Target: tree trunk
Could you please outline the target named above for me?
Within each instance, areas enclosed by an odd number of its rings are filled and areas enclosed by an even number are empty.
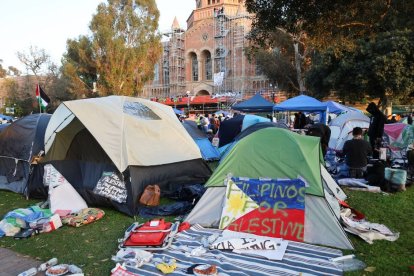
[[[385,111],[385,115],[388,116],[392,114],[392,100],[391,98],[387,98],[386,102]]]
[[[300,94],[303,94],[306,90],[304,83],[303,76],[302,78],[301,61],[301,56],[299,53],[299,43],[297,42],[295,42],[293,46],[294,46],[295,56],[295,66],[297,74],[297,79],[300,91]]]

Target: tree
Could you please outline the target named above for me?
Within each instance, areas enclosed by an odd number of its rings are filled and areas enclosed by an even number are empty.
[[[279,12],[285,11],[274,3],[278,2],[280,3],[284,1],[266,1],[246,1],[246,5],[249,11],[255,14],[253,21],[252,29],[248,37],[252,44],[251,48],[270,50],[268,49],[273,47],[285,49],[290,55],[291,62],[285,62],[288,60],[278,60],[278,62],[282,62],[284,66],[288,65],[287,72],[292,73],[290,68],[292,64],[295,74],[295,82],[290,74],[280,75],[283,79],[289,79],[289,84],[287,87],[292,88],[301,93],[307,90],[304,82],[305,72],[309,63],[308,55],[309,51],[308,42],[308,36],[302,27],[303,23],[298,19],[293,25],[288,22],[283,22],[283,20],[269,21],[267,16],[273,16],[268,13],[269,9],[274,9]],[[268,78],[272,79],[272,69],[263,70]],[[261,56],[257,56],[260,65]],[[262,53],[263,57],[263,51],[258,50],[257,53]],[[267,65],[261,64],[262,68]],[[278,59],[278,55],[275,57]]]
[[[60,71],[58,67],[55,63],[51,61],[50,55],[47,53],[45,49],[39,48],[36,46],[30,46],[28,52],[16,52],[19,59],[25,66],[29,77],[29,74],[33,74],[35,79],[27,77],[19,93],[21,100],[27,100],[27,102],[30,97],[34,101],[34,95],[36,84],[40,84],[51,99],[53,103],[47,107],[48,112],[49,111],[55,108],[54,103],[55,95],[61,92],[53,89],[56,87],[56,82],[58,82],[60,77]],[[13,71],[13,68],[8,68],[12,71]]]
[[[267,46],[262,45],[262,47],[256,44],[254,44],[247,48],[247,53],[250,59],[255,59],[257,65],[263,73],[263,74],[267,76],[272,83],[277,83],[279,88],[290,94],[297,94],[298,92],[305,91],[304,78],[303,72],[307,71],[308,64],[304,61],[306,60],[299,52],[306,56],[307,55],[304,38],[295,49],[295,43],[291,35],[283,31],[277,30],[271,34],[268,39]]]
[[[92,45],[92,41],[86,36],[81,36],[77,39],[73,40],[69,39],[67,42],[67,51],[64,55],[63,59],[62,74],[62,79],[67,85],[66,89],[69,94],[76,98],[87,97],[94,97],[94,82],[96,85],[97,79],[97,72]]]
[[[20,86],[16,79],[10,78],[5,79],[3,83],[3,87],[6,93],[5,107],[14,107],[14,116],[20,117],[26,115],[30,113],[34,110],[34,106],[33,97],[30,95],[34,93],[31,90],[30,93],[26,87],[33,86],[28,84],[34,84],[29,76],[25,76],[26,80],[23,82],[23,87]]]
[[[19,76],[21,75],[21,71],[15,67],[13,66],[8,66],[8,72],[11,76],[12,73],[14,76]]]
[[[154,0],[109,0],[107,4],[101,3],[97,9],[97,13],[93,16],[90,26],[92,33],[91,38],[81,37],[77,40],[69,40],[67,44],[68,52],[65,57],[64,74],[73,82],[72,89],[79,89],[84,96],[93,96],[92,92],[97,91],[99,95],[139,95],[145,83],[153,77],[153,69],[161,54],[160,37],[157,33],[159,13]]]
[[[51,62],[50,57],[46,52],[45,49],[38,48],[37,46],[31,46],[29,47],[29,51],[28,53],[24,52],[17,52],[17,56],[20,62],[24,64],[26,68],[27,71],[33,74],[37,77],[43,74],[46,74],[46,71],[48,67]]]
[[[3,60],[0,59],[0,78],[4,78],[7,74],[7,71],[3,68],[2,64]]]
[[[307,78],[307,84],[315,92],[325,95],[332,89],[340,91],[341,96],[356,99],[364,97],[364,92],[372,96],[378,95],[385,103],[391,96],[397,98],[408,94],[411,86],[407,77],[413,71],[411,66],[410,59],[404,61],[400,56],[411,57],[411,53],[404,49],[395,50],[393,37],[400,37],[402,45],[411,45],[412,36],[411,32],[414,25],[414,1],[396,0],[384,0],[360,1],[356,0],[342,1],[330,1],[326,0],[314,1],[256,0],[245,0],[248,11],[255,14],[252,29],[251,39],[261,45],[266,45],[269,41],[269,35],[276,29],[282,29],[294,35],[304,33],[307,38],[307,45],[313,53],[312,69]],[[393,41],[387,44],[386,37]],[[381,71],[379,64],[383,66]]]
[[[318,1],[258,0],[246,0],[246,6],[248,11],[255,14],[252,28],[255,40],[260,41],[265,41],[268,36],[270,31],[280,28],[291,34],[297,34],[301,32],[305,32],[309,38],[310,45],[318,49],[325,49],[330,47],[342,49],[343,47],[352,48],[356,40],[388,29],[403,25],[408,26],[413,26],[414,21],[412,17],[412,13],[414,4],[413,1],[397,0],[381,0],[361,1],[357,0],[339,1],[322,0]]]
[[[414,32],[411,30],[407,30],[378,33],[374,38],[357,40],[353,50],[344,50],[338,53],[331,49],[319,55],[314,60],[314,64],[307,77],[307,82],[310,88],[315,91],[319,91],[321,96],[328,94],[332,90],[337,91],[339,96],[343,99],[354,101],[360,101],[366,96],[373,98],[380,98],[381,102],[384,106],[391,106],[391,100],[397,101],[403,99],[406,103],[414,89]]]

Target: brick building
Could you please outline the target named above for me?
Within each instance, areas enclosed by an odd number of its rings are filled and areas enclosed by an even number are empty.
[[[250,30],[251,22],[251,16],[247,13],[242,0],[196,0],[196,9],[192,12],[187,20],[187,30],[182,29],[175,18],[170,31],[163,34],[163,55],[159,63],[155,67],[155,79],[144,87],[144,96],[151,98],[156,98],[160,101],[168,103],[180,101],[189,105],[193,103],[194,98],[203,99],[215,98],[219,95],[232,95],[233,101],[238,97],[248,97],[257,92],[261,92],[266,97],[274,96],[277,88],[273,85],[257,70],[256,66],[245,57],[244,50],[248,43],[246,36]]]

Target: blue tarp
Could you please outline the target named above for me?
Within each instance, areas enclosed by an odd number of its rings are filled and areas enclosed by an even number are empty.
[[[208,138],[196,138],[198,139],[194,139],[194,140],[200,149],[200,150],[203,160],[210,161],[217,160],[220,158],[220,154],[217,148],[212,145]]]
[[[251,98],[247,100],[232,106],[232,109],[245,112],[272,112],[274,104],[268,101],[259,94],[257,94]]]
[[[13,119],[13,117],[7,115],[1,114],[0,115],[0,119],[3,120],[12,121]]]
[[[207,161],[211,161],[220,159],[220,154],[217,148],[213,146],[205,133],[198,129],[196,124],[194,121],[184,120],[183,125],[186,130],[196,143],[200,150],[203,159]]]
[[[174,108],[173,109],[175,113],[175,114],[180,115],[182,115],[184,112],[178,109]]]

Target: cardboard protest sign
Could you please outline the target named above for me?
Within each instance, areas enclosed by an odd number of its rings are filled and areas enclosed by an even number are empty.
[[[127,192],[125,184],[118,176],[115,172],[104,172],[102,175],[93,191],[96,194],[110,199],[115,201],[119,203],[125,203],[127,198]]]
[[[278,180],[270,179],[266,180],[242,178],[228,178],[227,183],[226,196],[221,218],[219,228],[242,232],[250,233],[262,236],[278,237],[290,240],[299,241],[304,241],[305,207],[305,184],[301,179],[285,180]]]

